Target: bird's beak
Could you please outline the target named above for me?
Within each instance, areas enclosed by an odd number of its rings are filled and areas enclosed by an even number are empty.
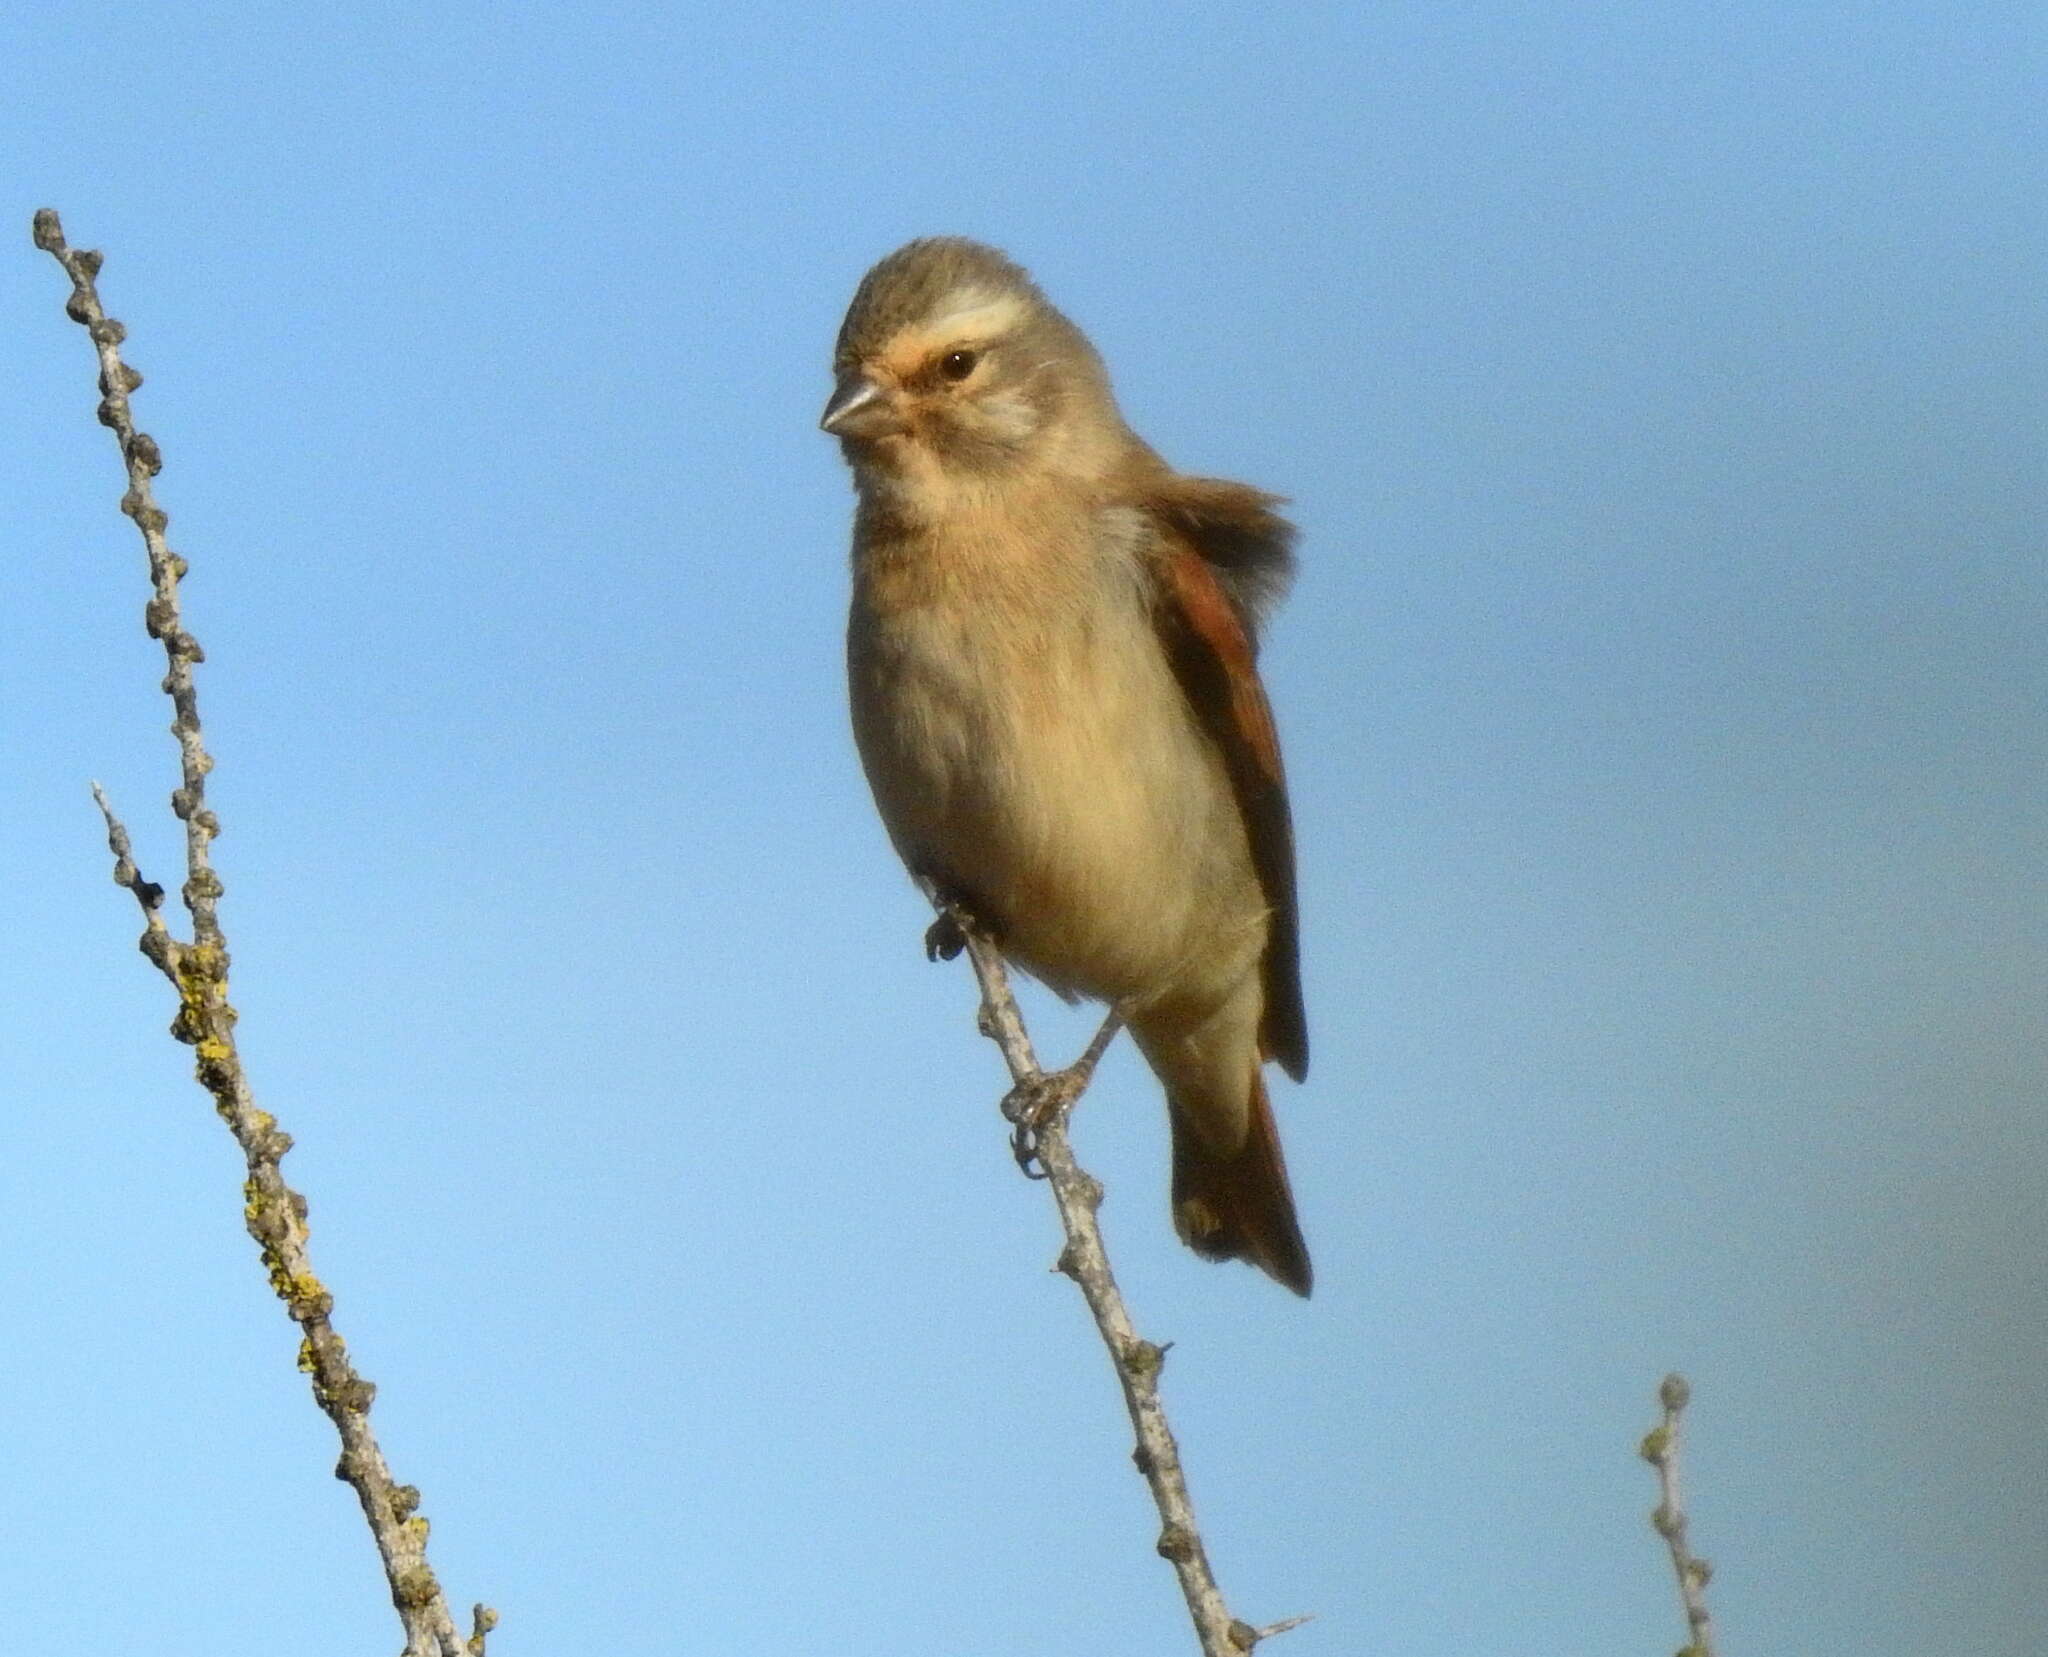
[[[907,428],[894,401],[880,384],[857,368],[851,368],[841,375],[820,419],[820,427],[828,433],[844,438],[877,438],[902,433]]]

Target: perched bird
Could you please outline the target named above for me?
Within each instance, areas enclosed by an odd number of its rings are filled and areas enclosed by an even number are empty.
[[[882,820],[910,873],[972,914],[1010,960],[1063,994],[1113,1003],[1166,1091],[1173,1141],[1172,1207],[1178,1235],[1205,1258],[1247,1260],[1304,1296],[1312,1279],[1261,1070],[1269,1058],[1300,1080],[1309,1056],[1299,977],[1293,837],[1275,729],[1255,665],[1257,624],[1292,576],[1292,527],[1274,511],[1279,499],[1241,484],[1177,474],[1124,423],[1098,352],[1011,259],[971,240],[917,239],[880,261],[860,283],[838,337],[823,430],[839,438],[857,487],[848,658],[853,732]]]

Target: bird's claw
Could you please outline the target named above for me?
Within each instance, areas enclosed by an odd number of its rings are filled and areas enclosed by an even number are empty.
[[[971,938],[979,938],[991,944],[1000,944],[1001,928],[988,917],[979,903],[956,889],[929,877],[920,877],[918,884],[938,912],[923,936],[928,961],[952,961],[965,951]]]
[[[938,915],[926,930],[924,937],[924,946],[928,961],[953,961],[964,951],[967,941],[966,933],[960,921],[951,910],[945,910]]]
[[[1039,1157],[1039,1142],[1045,1130],[1063,1121],[1089,1082],[1093,1065],[1076,1065],[1060,1071],[1038,1074],[1016,1084],[1003,1099],[1001,1108],[1004,1118],[1012,1124],[1011,1149],[1018,1166],[1028,1178],[1041,1179],[1047,1177]]]

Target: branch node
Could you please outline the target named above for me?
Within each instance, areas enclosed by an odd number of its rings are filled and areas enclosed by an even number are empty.
[[[304,1325],[328,1319],[333,1311],[333,1297],[316,1278],[287,1276],[281,1292],[288,1315],[294,1322]],[[369,1408],[366,1402],[360,1408],[365,1411]]]
[[[183,895],[188,905],[218,899],[224,895],[225,887],[219,877],[210,869],[201,869],[194,872],[184,885]]]
[[[392,1582],[394,1603],[403,1611],[418,1611],[432,1604],[440,1595],[439,1585],[430,1567],[422,1561],[398,1571]]]
[[[1147,1380],[1155,1380],[1163,1367],[1165,1348],[1146,1340],[1138,1339],[1127,1344],[1123,1353],[1125,1365],[1134,1376]]]

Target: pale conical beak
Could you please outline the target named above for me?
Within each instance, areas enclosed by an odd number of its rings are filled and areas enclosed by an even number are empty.
[[[850,369],[839,377],[836,387],[821,416],[820,425],[825,432],[844,438],[874,438],[901,433],[906,427],[893,401],[880,385],[858,369]]]

